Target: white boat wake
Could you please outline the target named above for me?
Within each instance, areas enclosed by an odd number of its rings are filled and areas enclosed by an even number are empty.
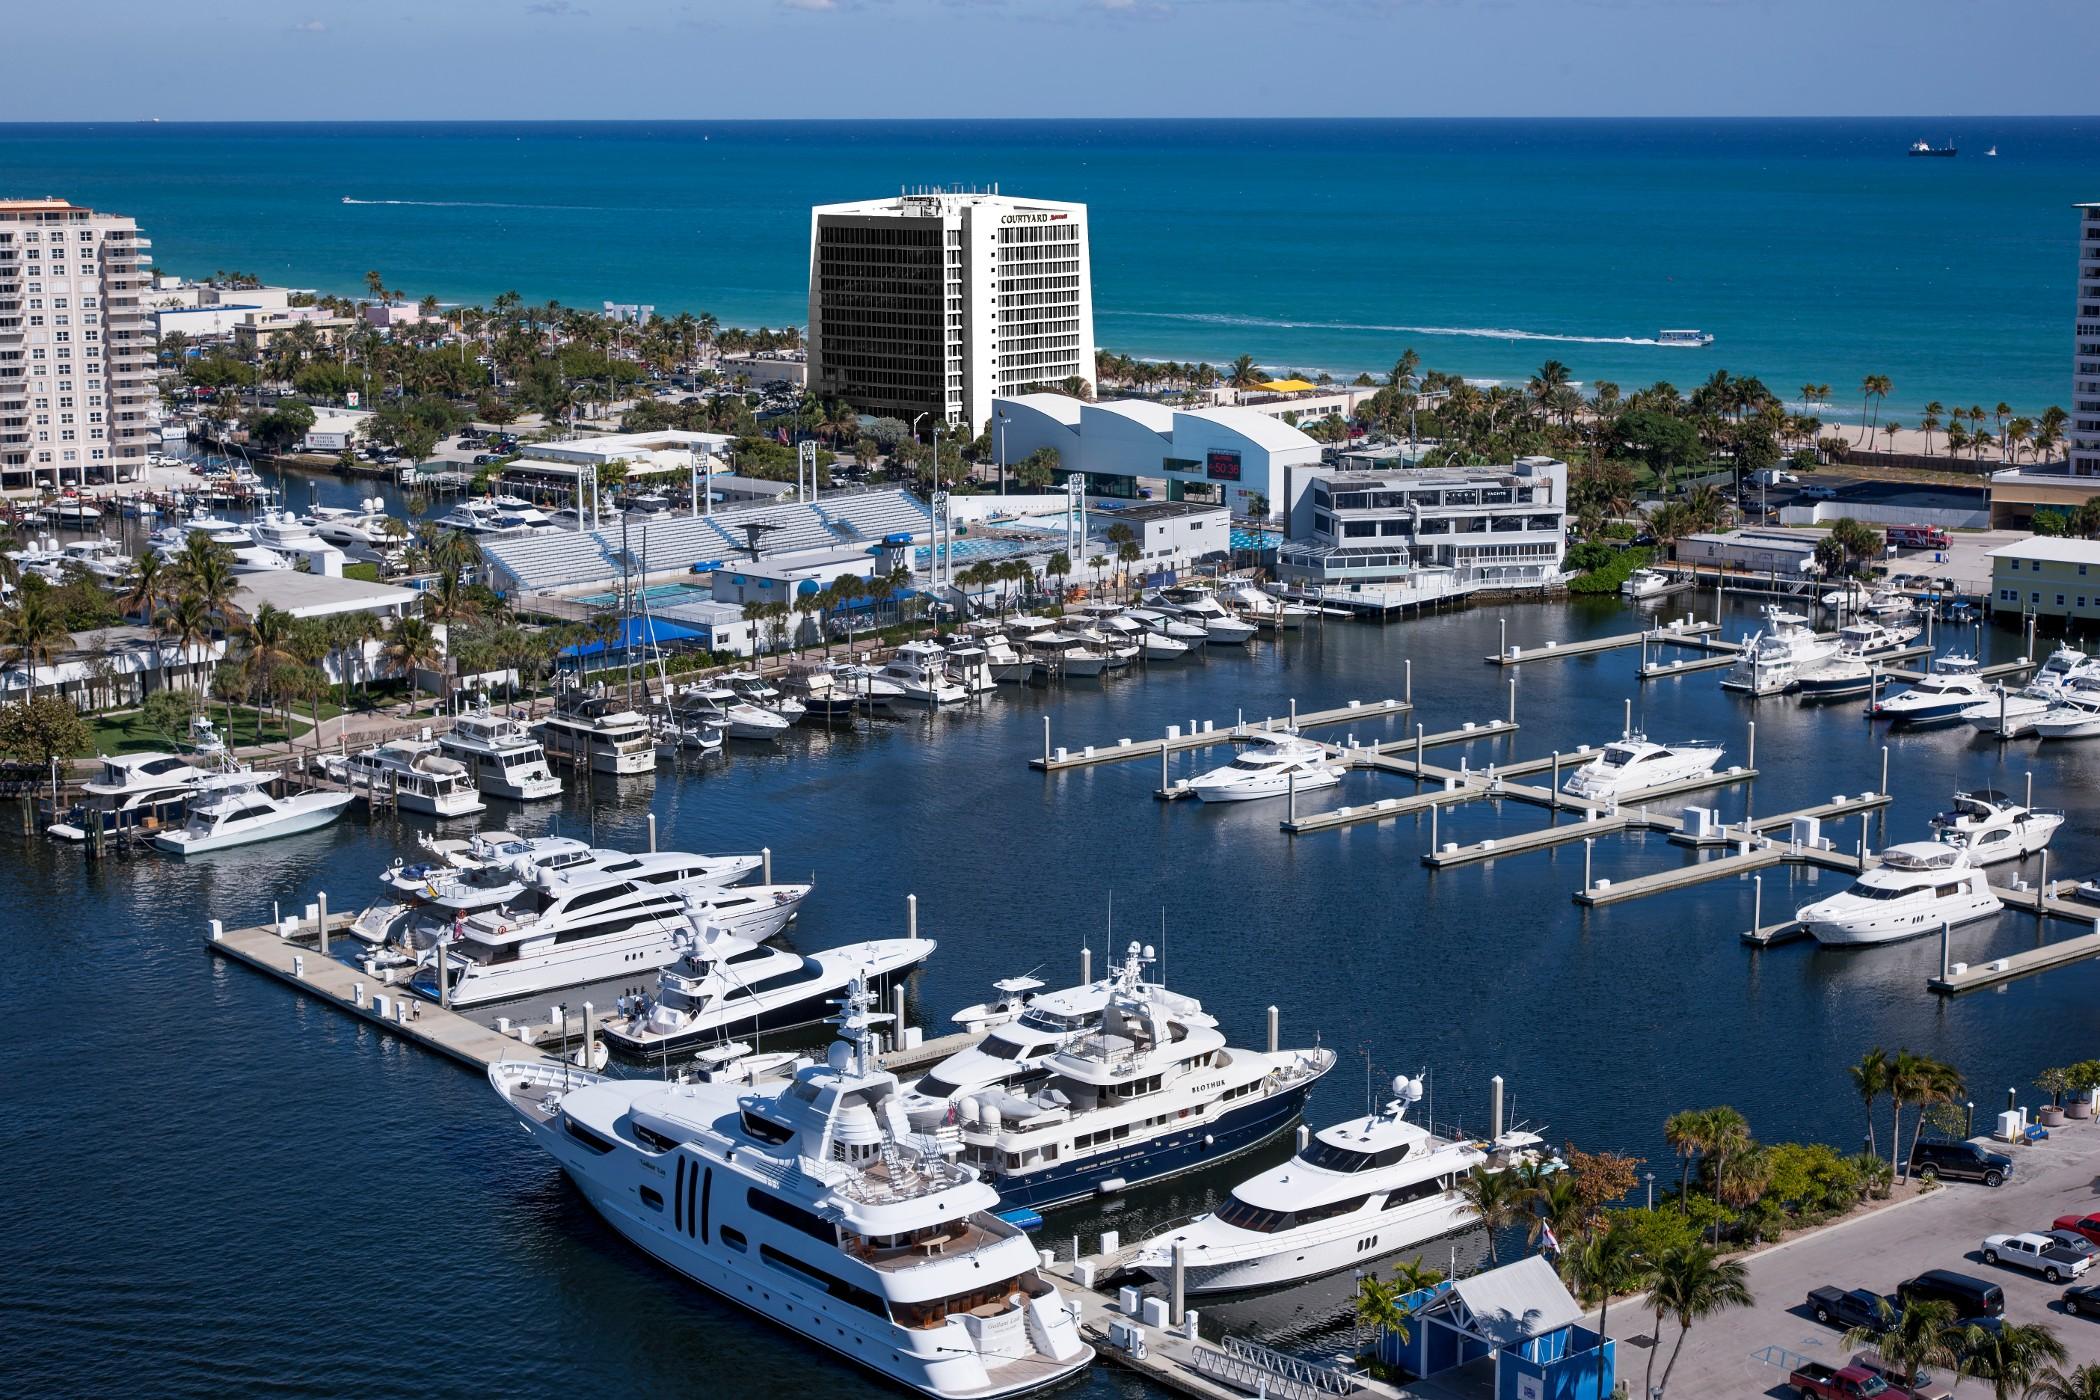
[[[604,207],[472,201],[445,201],[402,199],[360,199],[344,195],[340,202],[346,205],[446,208],[469,208],[531,210],[555,210],[601,212],[611,212]]]
[[[1214,313],[1124,312],[1115,315],[1261,328],[1375,332],[1557,343],[1639,346],[1660,346],[1663,342],[1653,337],[1597,336],[1539,332],[1513,328],[1495,328],[1287,320]]]

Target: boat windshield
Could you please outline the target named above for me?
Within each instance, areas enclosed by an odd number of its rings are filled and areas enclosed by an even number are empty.
[[[1247,1203],[1235,1194],[1215,1213],[1222,1223],[1258,1233],[1274,1233],[1357,1211],[1368,1201],[1368,1194],[1338,1200],[1293,1211],[1280,1211],[1262,1208]]]
[[[1411,1147],[1405,1143],[1375,1151],[1366,1151],[1315,1139],[1300,1156],[1307,1165],[1336,1172],[1351,1173],[1394,1164],[1404,1159]]]

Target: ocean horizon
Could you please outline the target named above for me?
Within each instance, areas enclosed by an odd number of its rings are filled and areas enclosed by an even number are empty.
[[[1857,415],[1860,376],[1886,373],[1895,384],[1881,415],[1914,425],[1925,402],[2010,404],[2021,413],[2067,402],[2077,235],[2071,205],[2100,197],[2100,118],[1912,118],[1218,119],[1138,120],[0,124],[0,193],[58,195],[138,217],[163,269],[192,277],[232,269],[323,291],[360,295],[368,268],[411,296],[480,303],[511,289],[533,302],[639,302],[750,326],[805,323],[809,206],[922,184],[981,185],[1090,205],[1097,343],[1137,358],[1225,362],[1245,352],[1273,371],[1381,374],[1410,345],[1428,366],[1484,381],[1520,381],[1550,357],[1585,382],[1698,384],[1716,368],[1758,376],[1790,402],[1805,384],[1829,384],[1828,420]],[[1656,344],[1658,330],[1685,327],[1715,335],[1703,351]],[[1917,139],[1960,146],[1955,160],[1910,160],[1906,148]]]

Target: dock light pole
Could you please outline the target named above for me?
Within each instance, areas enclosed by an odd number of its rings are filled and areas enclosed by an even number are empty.
[[[1651,1171],[1643,1174],[1646,1184],[1647,1191],[1646,1198],[1646,1208],[1652,1212],[1654,1205],[1654,1192],[1655,1174]]]

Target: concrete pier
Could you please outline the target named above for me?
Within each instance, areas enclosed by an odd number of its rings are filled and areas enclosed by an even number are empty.
[[[1413,708],[1406,699],[1355,701],[1331,709],[1265,717],[1262,721],[1244,720],[1231,724],[1205,722],[1188,732],[1172,732],[1160,738],[1146,739],[1121,738],[1106,745],[1091,745],[1078,750],[1051,747],[1047,716],[1045,722],[1045,753],[1029,760],[1029,766],[1037,771],[1056,772],[1206,748],[1220,743],[1248,741],[1254,733],[1321,727],[1404,714]]]
[[[1645,631],[1570,642],[1549,641],[1532,647],[1509,647],[1483,658],[1486,663],[1506,667],[1532,662],[1596,654],[1648,644],[1692,646],[1703,645],[1702,640],[1721,630],[1717,623],[1685,620],[1675,624],[1665,624]],[[1733,648],[1735,643],[1722,644]]]

